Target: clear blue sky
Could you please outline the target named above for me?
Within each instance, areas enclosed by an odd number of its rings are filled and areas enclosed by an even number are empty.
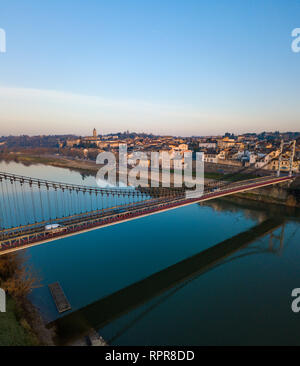
[[[0,2],[0,27],[6,31],[7,41],[7,53],[0,53],[0,134],[21,134],[64,133],[89,134],[94,126],[101,133],[131,130],[180,135],[202,135],[223,133],[227,131],[237,132],[271,130],[300,130],[300,54],[291,52],[292,30],[300,25],[300,0],[292,0],[115,0],[10,0]]]

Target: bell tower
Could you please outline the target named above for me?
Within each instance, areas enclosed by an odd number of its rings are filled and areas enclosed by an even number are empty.
[[[93,130],[93,137],[96,138],[97,138],[97,132],[95,128]]]

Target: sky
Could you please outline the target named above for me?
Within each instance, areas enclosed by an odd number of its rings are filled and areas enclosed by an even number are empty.
[[[6,31],[6,53],[0,53],[0,135],[38,134],[67,134],[90,135],[94,126],[100,134],[128,130],[132,131],[181,136],[222,134],[228,131],[236,133],[270,131],[300,131],[300,53],[291,52],[292,30],[300,27],[300,0],[88,0],[0,0],[0,28]]]

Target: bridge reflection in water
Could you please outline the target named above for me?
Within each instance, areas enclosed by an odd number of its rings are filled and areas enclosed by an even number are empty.
[[[177,263],[144,279],[126,287],[91,304],[86,306],[79,310],[57,319],[56,321],[49,323],[49,327],[55,326],[56,330],[58,344],[65,344],[75,339],[88,333],[91,328],[98,330],[116,319],[156,297],[172,289],[178,290],[178,286],[183,286],[200,275],[218,266],[247,255],[252,255],[266,252],[278,254],[282,250],[284,237],[284,218],[271,218],[264,221],[250,229],[201,252]],[[257,247],[246,248],[253,242],[267,235],[270,234],[270,242],[268,247]],[[273,233],[281,226],[281,231],[279,235]],[[239,255],[232,257],[236,253]]]

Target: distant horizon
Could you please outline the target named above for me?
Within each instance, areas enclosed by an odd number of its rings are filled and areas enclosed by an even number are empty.
[[[135,131],[128,131],[128,134],[135,134],[139,135],[143,134],[148,135],[152,135],[155,137],[165,137],[170,136],[176,138],[200,138],[219,137],[223,137],[227,133],[233,134],[234,136],[238,136],[250,134],[254,134],[259,135],[263,133],[267,133],[266,134],[279,132],[279,134],[286,134],[291,133],[296,134],[300,134],[300,130],[296,131],[284,130],[286,131],[273,130],[275,131],[267,130],[263,130],[259,132],[250,132],[236,133],[233,131],[227,131],[222,134],[208,135],[190,135],[186,136],[169,134],[161,135],[163,134],[158,134],[151,132],[147,132],[143,131],[139,132]],[[31,135],[27,134],[21,134],[11,135],[13,134],[5,135],[0,136],[2,137],[18,137],[27,136],[31,137],[48,136],[66,136],[87,137],[92,136],[92,133],[88,134],[84,134],[80,135],[68,132],[69,133],[55,134],[57,133],[43,134],[35,134]],[[121,134],[127,134],[127,130],[125,131],[121,131],[111,132],[103,134],[97,132],[97,136],[105,136]]]
[[[167,136],[171,131],[175,136],[214,135],[231,130],[238,134],[263,130],[298,130],[300,118],[299,103],[300,74],[299,70],[300,54],[292,51],[292,31],[300,26],[300,1],[290,0],[288,7],[285,1],[189,0],[153,0],[149,1],[131,0],[108,0],[86,1],[56,0],[40,2],[27,0],[25,6],[17,0],[10,0],[1,4],[0,28],[6,33],[6,53],[0,53],[0,134],[5,135],[22,133],[30,135],[72,132],[77,135],[83,135],[96,125],[101,133],[130,129]]]

